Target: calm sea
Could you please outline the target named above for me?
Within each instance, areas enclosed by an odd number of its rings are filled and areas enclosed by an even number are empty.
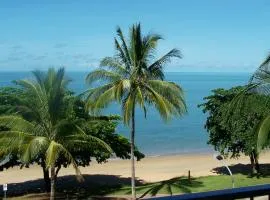
[[[140,150],[147,155],[159,155],[185,153],[195,153],[208,152],[213,151],[211,147],[207,145],[207,133],[204,128],[204,124],[207,116],[196,106],[203,102],[203,98],[211,93],[211,90],[220,87],[225,88],[229,88],[234,86],[246,84],[249,78],[250,74],[246,73],[166,73],[166,79],[177,83],[182,86],[184,90],[188,107],[188,113],[181,118],[174,119],[166,124],[161,120],[158,114],[151,106],[148,111],[147,117],[145,120],[143,113],[139,110],[137,111],[136,118],[136,143]],[[79,94],[87,88],[83,81],[87,73],[79,72],[69,72],[68,75],[73,81],[70,86],[72,90]],[[0,86],[12,85],[11,81],[24,78],[31,77],[31,73],[23,72],[0,72]],[[106,113],[121,114],[121,106],[114,104],[104,111],[105,115]],[[129,137],[129,130],[120,123],[117,129],[118,133]]]

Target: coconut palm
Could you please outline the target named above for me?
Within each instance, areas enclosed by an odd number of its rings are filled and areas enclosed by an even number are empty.
[[[132,179],[131,183],[132,189],[132,196],[136,199],[135,188],[135,174],[134,151],[135,127],[135,114],[137,105],[144,111],[145,117],[147,113],[147,106],[152,105],[156,108],[162,118],[167,121],[173,116],[180,116],[186,112],[186,107],[182,89],[175,83],[164,80],[164,74],[163,70],[165,65],[174,57],[181,58],[179,50],[173,49],[155,61],[155,53],[158,42],[163,38],[157,34],[150,34],[143,36],[141,32],[141,27],[139,23],[130,27],[130,34],[127,41],[120,28],[117,28],[117,39],[114,40],[115,44],[116,54],[114,57],[105,57],[101,62],[99,68],[89,73],[85,79],[89,85],[99,82],[99,86],[89,89],[86,93],[87,106],[90,111],[96,113],[101,109],[107,107],[111,102],[118,101],[122,106],[123,122],[130,127],[131,153],[131,163]]]
[[[4,153],[8,156],[10,154],[15,152],[23,163],[28,164],[38,158],[42,159],[51,173],[51,192],[50,199],[54,199],[55,193],[55,185],[56,175],[55,164],[58,159],[65,159],[68,163],[73,165],[79,180],[82,180],[82,177],[75,161],[70,152],[71,149],[78,148],[92,147],[94,145],[100,145],[110,151],[110,147],[103,141],[95,137],[85,134],[77,121],[68,117],[68,108],[70,97],[67,92],[67,85],[70,80],[65,79],[63,67],[57,71],[53,69],[49,69],[47,73],[39,71],[33,72],[35,79],[33,80],[21,80],[16,82],[30,98],[27,98],[28,100],[21,108],[24,114],[28,113],[26,118],[21,115],[0,116],[0,126],[8,128],[6,129],[8,130],[0,132],[0,153]]]

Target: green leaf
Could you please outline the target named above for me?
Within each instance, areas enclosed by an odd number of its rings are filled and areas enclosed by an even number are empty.
[[[263,149],[263,147],[269,143],[270,124],[270,116],[268,116],[264,119],[263,120],[259,126],[258,133],[257,147],[259,152]]]

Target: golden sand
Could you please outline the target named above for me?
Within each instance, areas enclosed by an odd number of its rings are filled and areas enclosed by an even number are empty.
[[[136,163],[136,177],[147,182],[151,182],[158,181],[180,176],[187,176],[190,169],[191,173],[191,176],[196,177],[200,176],[213,175],[217,174],[213,170],[214,168],[221,167],[223,164],[213,158],[213,154],[189,154],[165,156],[153,157],[147,157],[140,161]],[[91,166],[85,167],[80,168],[82,174],[87,174],[91,175],[95,174],[108,175],[116,175],[122,177],[130,177],[130,160],[117,160],[111,160],[103,164],[99,164],[95,162],[91,162]],[[39,179],[43,177],[42,170],[39,166],[30,166],[30,168],[19,169],[19,167],[11,168],[0,173],[0,184],[7,183],[17,183],[26,181],[31,180]],[[225,160],[228,165],[239,164],[237,163],[245,164],[249,164],[249,158],[244,156],[237,160],[233,159]],[[72,175],[75,173],[72,167],[67,168],[60,169],[59,176]],[[260,156],[260,163],[270,163],[270,152],[264,153]]]

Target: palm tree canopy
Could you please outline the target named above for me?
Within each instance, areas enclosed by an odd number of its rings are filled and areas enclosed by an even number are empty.
[[[254,73],[251,78],[250,81],[251,84],[254,85],[254,91],[260,93],[267,95],[269,95],[270,93],[270,54],[263,62],[259,67]]]
[[[103,108],[107,107],[111,102],[116,101],[120,102],[122,105],[123,117],[126,124],[130,123],[132,110],[135,106],[137,104],[143,109],[146,115],[146,110],[147,104],[154,105],[162,117],[165,121],[169,120],[173,115],[183,115],[186,111],[186,107],[182,88],[173,82],[164,81],[164,67],[173,57],[181,58],[180,50],[173,49],[158,59],[155,59],[155,55],[158,42],[163,38],[157,34],[150,34],[143,36],[141,30],[140,24],[137,24],[130,27],[129,40],[126,40],[120,28],[116,28],[117,36],[114,41],[115,45],[116,53],[114,57],[107,57],[102,60],[99,68],[89,73],[86,78],[87,83],[91,85],[98,82],[100,86],[87,90],[85,93],[87,101],[87,106],[90,111],[96,112]]]
[[[26,164],[31,162],[38,157],[43,156],[46,162],[48,168],[54,166],[56,162],[59,158],[65,158],[69,163],[73,165],[77,173],[79,173],[76,162],[70,153],[70,150],[76,148],[93,148],[98,145],[99,145],[111,152],[111,149],[105,142],[93,136],[85,134],[83,130],[80,127],[80,121],[71,118],[69,112],[68,106],[71,101],[71,97],[66,88],[70,80],[66,79],[65,76],[64,69],[60,68],[59,70],[49,69],[47,73],[39,71],[33,72],[34,78],[33,80],[21,80],[16,82],[29,97],[22,107],[18,110],[18,115],[10,115],[0,116],[0,126],[8,129],[0,132],[0,152],[8,155],[12,152],[17,152],[19,158]],[[25,111],[28,113],[27,118],[22,117]]]

